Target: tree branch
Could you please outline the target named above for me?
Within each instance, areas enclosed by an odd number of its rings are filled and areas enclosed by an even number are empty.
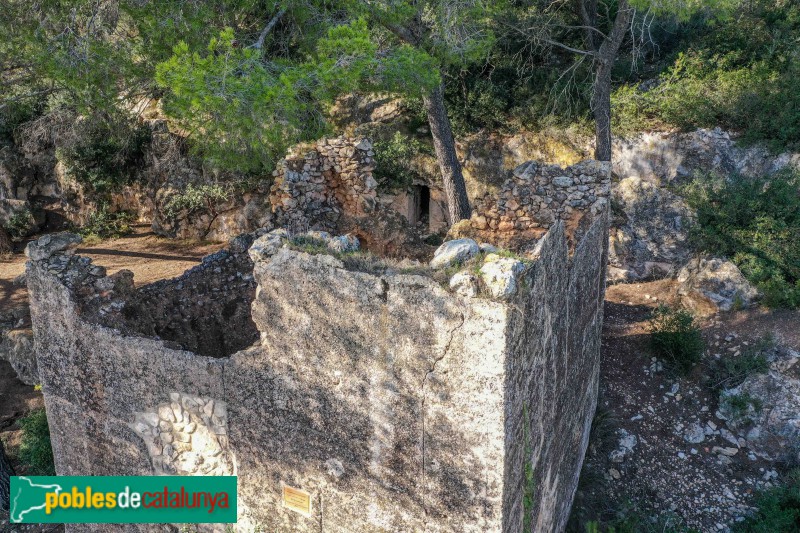
[[[264,42],[266,38],[269,33],[284,15],[286,12],[286,8],[281,8],[277,14],[272,18],[264,28],[260,34],[257,41],[251,47],[259,50],[262,49]]]

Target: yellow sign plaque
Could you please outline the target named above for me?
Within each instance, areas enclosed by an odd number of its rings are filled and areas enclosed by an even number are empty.
[[[288,486],[283,486],[283,506],[306,516],[311,516],[311,497],[310,493]]]

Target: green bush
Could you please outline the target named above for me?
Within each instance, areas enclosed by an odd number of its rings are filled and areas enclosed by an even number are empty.
[[[733,356],[723,357],[711,365],[709,375],[709,384],[713,390],[718,391],[735,387],[742,383],[750,375],[768,372],[769,365],[764,352],[774,346],[774,341],[770,338],[764,338],[754,346],[747,349],[739,356]]]
[[[171,196],[164,206],[163,211],[166,216],[170,218],[174,218],[181,212],[185,210],[190,213],[200,210],[207,210],[212,213],[216,213],[216,208],[221,204],[230,200],[232,193],[229,187],[222,184],[215,183],[196,186],[189,184],[183,192]]]
[[[761,401],[747,393],[744,392],[739,394],[732,394],[726,395],[721,398],[721,407],[727,414],[730,421],[734,423],[743,423],[751,419],[751,416],[760,412],[763,406]]]
[[[701,331],[690,312],[682,309],[674,309],[661,305],[653,311],[649,326],[651,345],[654,354],[664,359],[678,374],[685,375],[700,361],[704,351],[704,342]]]
[[[79,127],[73,140],[57,149],[58,158],[63,162],[68,173],[78,181],[89,186],[97,193],[104,194],[117,190],[122,186],[130,182],[136,169],[142,161],[144,151],[151,139],[151,132],[146,125],[132,126],[128,124],[115,122],[107,123],[97,120],[85,120]]]
[[[730,257],[747,279],[763,292],[765,305],[772,307],[800,308],[800,175],[787,170],[775,174],[765,179],[752,179],[737,175],[725,179],[717,178],[697,179],[684,190],[687,201],[697,212],[697,222],[692,229],[691,235],[695,246],[710,253]]]
[[[618,132],[631,132],[665,124],[687,129],[716,126],[741,132],[743,140],[750,142],[762,141],[775,150],[793,149],[800,144],[800,57],[795,53],[797,33],[800,29],[800,6],[795,2],[776,2],[769,0],[755,0],[729,18],[686,25],[675,33],[681,37],[656,79],[656,87],[649,84],[646,90],[639,90],[638,81],[621,85],[612,95],[613,117]]]
[[[85,224],[78,230],[80,234],[86,237],[91,236],[95,236],[101,238],[116,238],[124,236],[131,232],[130,224],[135,220],[135,215],[131,213],[123,211],[115,212],[110,212],[107,207],[104,205],[90,214]]]
[[[31,213],[28,209],[24,209],[13,214],[3,226],[13,240],[21,240],[29,234],[34,223],[33,217]]]
[[[733,526],[733,531],[737,533],[796,533],[800,531],[800,469],[795,469],[787,475],[787,482],[781,486],[762,491],[756,497],[755,502],[756,512],[744,521]]]
[[[25,473],[31,475],[55,475],[55,470],[47,418],[44,408],[33,411],[18,421],[22,431],[22,438],[18,455],[20,460],[25,466]]]
[[[397,132],[388,141],[378,141],[374,142],[375,164],[374,175],[381,189],[387,191],[394,191],[403,190],[411,186],[414,180],[420,180],[425,178],[412,166],[412,160],[420,154],[429,153],[430,149],[418,139]]]

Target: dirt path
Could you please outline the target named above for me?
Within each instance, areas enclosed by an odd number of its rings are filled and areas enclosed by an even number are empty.
[[[634,508],[674,516],[700,531],[727,531],[727,525],[747,514],[755,491],[768,485],[775,467],[743,448],[730,458],[714,453],[714,447],[731,447],[721,434],[724,422],[716,417],[718,398],[705,384],[702,364],[686,378],[674,378],[652,358],[649,345],[648,321],[653,309],[660,303],[677,304],[675,281],[663,280],[647,283],[611,286],[607,289],[603,339],[599,411],[606,416],[605,443],[599,443],[597,453],[586,457],[595,487],[586,487],[583,503],[595,517],[609,511],[608,503],[632,502]],[[701,321],[707,348],[706,362],[727,355],[770,334],[784,345],[800,350],[800,311],[754,309],[715,316]],[[696,423],[706,434],[701,442],[692,444],[684,437]],[[615,461],[610,457],[625,439],[634,446]]]

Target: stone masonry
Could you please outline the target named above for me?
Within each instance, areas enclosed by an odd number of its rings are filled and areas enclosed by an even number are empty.
[[[563,220],[570,234],[582,225],[581,219],[588,214],[590,219],[608,210],[611,179],[610,164],[596,161],[586,161],[564,168],[554,165],[544,165],[531,161],[516,167],[511,174],[500,186],[498,191],[489,192],[474,201],[474,209],[470,224],[472,231],[482,238],[508,243],[540,236],[558,220]]]
[[[532,531],[563,531],[576,487],[597,397],[608,218],[605,212],[596,215],[570,254],[564,222],[556,221],[513,275],[516,289],[508,298],[452,292],[421,270],[353,270],[337,255],[296,251],[281,231],[245,236],[183,276],[157,285],[164,298],[154,298],[152,286],[134,288],[128,273],[107,277],[103,269],[72,253],[79,239],[68,234],[52,235],[29,246],[28,280],[36,350],[59,475],[236,474],[239,481],[239,531],[360,532],[521,532],[527,515]],[[313,506],[309,517],[281,506],[284,485],[309,492]],[[153,531],[161,527],[71,525],[67,531]],[[226,342],[208,345],[197,333],[209,327],[200,318],[212,316]],[[208,298],[201,307],[191,303],[196,294],[227,284],[226,298]],[[231,302],[251,303],[249,316]],[[525,470],[533,471],[534,483],[525,483]]]
[[[278,168],[273,172],[274,182],[270,190],[270,202],[279,226],[307,228],[319,223],[323,229],[332,229],[344,212],[355,217],[371,214],[377,206],[377,183],[372,174],[374,160],[371,142],[367,139],[334,138],[320,140],[310,147],[298,147],[278,164]]]

